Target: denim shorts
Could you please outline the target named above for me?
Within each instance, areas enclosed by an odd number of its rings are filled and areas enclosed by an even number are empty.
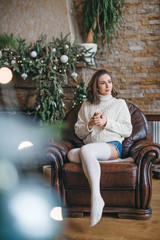
[[[116,149],[118,153],[118,155],[119,159],[122,153],[122,144],[118,141],[111,141],[109,142],[105,142],[108,143],[114,146]]]

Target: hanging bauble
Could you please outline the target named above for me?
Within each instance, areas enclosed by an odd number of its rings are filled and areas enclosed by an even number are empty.
[[[61,95],[63,92],[62,88],[59,88],[58,91]]]
[[[69,47],[66,43],[65,48],[66,49],[70,48]]]
[[[53,69],[56,70],[56,66],[54,66]]]
[[[15,60],[11,60],[11,64],[13,65],[17,63],[16,62]]]
[[[52,52],[56,53],[54,52],[56,52],[56,48],[52,48],[51,51]]]
[[[76,72],[73,72],[71,75],[74,80],[76,80],[76,79],[78,75]]]
[[[30,54],[31,57],[33,58],[37,57],[37,52],[36,51],[32,51]]]
[[[26,73],[22,73],[24,74],[21,74],[21,77],[25,80],[28,76]]]
[[[0,58],[2,58],[2,51],[0,51]]]
[[[63,63],[67,63],[68,61],[68,56],[67,55],[63,55],[60,57],[60,61]]]

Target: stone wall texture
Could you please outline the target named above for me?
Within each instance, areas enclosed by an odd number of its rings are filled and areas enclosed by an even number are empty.
[[[103,68],[107,69],[111,74],[115,86],[119,93],[119,97],[131,102],[141,109],[146,114],[160,114],[160,40],[160,9],[159,0],[126,0],[123,18],[117,41],[113,41],[113,46],[109,49],[106,44],[104,51],[98,54],[97,66],[93,66],[93,68],[89,70],[84,67],[76,70],[83,78],[87,84],[90,79],[92,74],[98,69]],[[37,40],[42,32],[48,35],[50,41],[52,36],[59,37],[61,31],[65,34],[70,32],[75,34],[75,23],[77,20],[76,15],[70,11],[72,0],[42,0],[38,1],[30,0],[23,1],[3,0],[0,7],[0,19],[1,23],[0,32],[14,33],[19,34],[29,42]],[[36,91],[35,86],[31,81],[25,82],[20,77],[14,76],[14,80],[12,86],[10,85],[1,87],[0,94],[1,110],[2,105],[10,109],[19,105],[19,109],[32,109],[34,103]],[[69,84],[64,86],[65,96],[64,100],[68,108],[71,108],[75,90],[76,90],[76,82],[69,78]],[[3,96],[7,96],[4,101]]]

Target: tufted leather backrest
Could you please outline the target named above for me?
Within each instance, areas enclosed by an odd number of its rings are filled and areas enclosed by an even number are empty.
[[[129,155],[131,146],[137,141],[143,139],[147,138],[149,133],[148,130],[148,124],[146,118],[141,110],[139,109],[134,105],[128,102],[127,103],[131,116],[131,120],[133,128],[132,130],[132,134],[127,138],[125,138],[122,144],[122,148],[123,150],[122,154],[122,158],[126,157]]]
[[[135,142],[139,140],[144,139],[148,137],[148,124],[143,112],[134,105],[128,102],[127,103],[128,107],[131,114],[131,120],[133,128],[132,133],[130,137],[124,139],[123,144],[122,143],[123,147],[122,158],[129,156],[131,147],[134,143]],[[69,111],[64,120],[67,124],[67,128],[64,133],[64,139],[66,139],[73,143],[75,146],[76,147],[80,147],[83,145],[83,141],[81,140],[75,135],[74,130],[74,125],[77,120],[77,115],[79,110],[81,106],[81,103],[74,108]]]

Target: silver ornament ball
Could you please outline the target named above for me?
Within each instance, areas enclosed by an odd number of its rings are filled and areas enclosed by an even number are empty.
[[[36,51],[32,51],[30,54],[31,57],[33,58],[37,57],[37,52]]]
[[[67,63],[68,61],[68,56],[67,55],[63,55],[60,57],[60,61],[63,63]]]
[[[74,71],[71,75],[72,78],[75,79],[77,78],[78,74],[75,72]]]
[[[21,77],[25,80],[28,76],[26,73],[22,73],[24,74],[21,74]]]
[[[14,60],[12,60],[11,63],[13,65],[17,62]]]
[[[56,52],[56,48],[52,48],[51,51],[55,53]]]
[[[65,48],[66,49],[70,48],[69,47],[66,43]]]

